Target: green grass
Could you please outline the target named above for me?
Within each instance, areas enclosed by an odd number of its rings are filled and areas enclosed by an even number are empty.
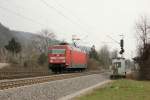
[[[105,87],[94,90],[93,92],[88,94],[75,99],[76,100],[150,100],[150,82],[146,81],[142,81],[126,80],[118,80],[111,83],[107,84]]]

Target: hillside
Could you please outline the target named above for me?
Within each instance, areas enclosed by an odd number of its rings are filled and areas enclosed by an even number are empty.
[[[0,47],[4,47],[8,42],[10,39],[14,38],[21,43],[22,46],[32,46],[33,39],[34,41],[38,36],[38,35],[28,32],[18,31],[12,30],[6,27],[0,23]],[[56,40],[51,41],[52,45],[54,43],[55,44],[59,41]]]
[[[7,44],[9,40],[13,37],[14,37],[10,30],[6,27],[4,26],[0,23],[0,47],[1,47]]]
[[[8,28],[4,26],[0,23],[0,47],[2,47],[6,45],[10,39],[14,38],[19,41],[22,45],[29,44],[30,44],[33,37],[35,37],[37,36],[33,34],[28,32],[15,31],[11,30]]]

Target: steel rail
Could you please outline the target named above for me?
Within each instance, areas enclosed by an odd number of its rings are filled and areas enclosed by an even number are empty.
[[[4,81],[0,82],[0,90],[3,90],[11,88],[19,87],[29,85],[42,83],[47,82],[59,80],[71,78],[83,76],[94,74],[98,74],[101,72],[85,72],[83,73],[73,73],[65,74],[53,75],[47,76],[37,77],[29,78],[19,79]]]

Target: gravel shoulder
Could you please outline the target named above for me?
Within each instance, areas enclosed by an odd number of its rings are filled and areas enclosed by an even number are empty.
[[[94,74],[92,75],[84,76],[72,78],[68,79],[60,80],[49,82],[38,84],[37,84],[26,86],[15,88],[5,90],[1,90],[0,93],[0,100],[57,100],[61,98],[70,94],[76,93],[76,92],[89,87],[97,84],[101,82],[103,82],[108,79],[108,76],[105,74]]]

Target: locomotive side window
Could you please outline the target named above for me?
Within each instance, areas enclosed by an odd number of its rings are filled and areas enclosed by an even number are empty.
[[[65,51],[67,50],[63,49],[53,49],[49,51],[49,53],[54,54],[65,54]]]

